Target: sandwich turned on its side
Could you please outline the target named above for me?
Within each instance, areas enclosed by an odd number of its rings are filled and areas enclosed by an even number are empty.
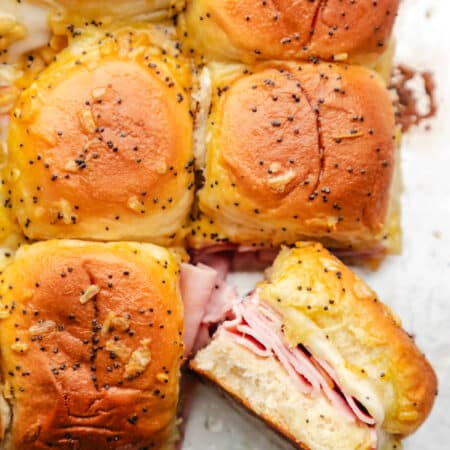
[[[401,439],[417,429],[430,412],[437,387],[437,381],[433,369],[410,337],[401,327],[398,320],[367,285],[319,244],[298,243],[293,249],[283,249],[268,272],[268,279],[260,284],[253,293],[235,303],[227,319],[218,329],[211,343],[197,354],[190,364],[192,369],[218,385],[300,448],[315,450],[338,449],[346,450],[401,449]]]

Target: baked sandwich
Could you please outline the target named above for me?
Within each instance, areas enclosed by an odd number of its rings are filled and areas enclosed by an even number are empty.
[[[6,178],[11,194],[11,205],[25,235],[31,239],[78,238],[97,240],[139,240],[167,245],[181,240],[194,195],[194,184],[192,142],[192,123],[189,95],[191,70],[189,64],[180,56],[175,43],[158,28],[136,25],[104,29],[88,26],[81,33],[74,29],[71,43],[22,93],[13,109],[8,132],[8,156]]]
[[[371,65],[378,68],[389,77],[388,73],[392,58],[391,34],[400,0],[361,0],[357,1],[345,0],[324,1],[320,0],[281,1],[241,0],[188,0],[186,11],[179,19],[181,31],[185,38],[185,50],[203,60],[230,60],[248,62],[271,59],[294,60],[321,60]]]
[[[73,449],[172,449],[175,439],[175,418],[179,387],[179,372],[183,351],[183,308],[178,283],[179,266],[176,256],[171,251],[148,244],[119,243],[113,244],[87,243],[60,240],[23,246],[1,276],[0,344],[1,348],[0,445],[2,449],[34,450],[48,448]]]
[[[252,66],[211,64],[203,70],[195,97],[198,103],[195,137],[196,160],[203,177],[196,210],[192,222],[188,245],[197,250],[236,248],[240,251],[276,249],[282,244],[291,244],[300,239],[315,239],[343,254],[372,258],[380,257],[387,252],[398,252],[400,247],[399,198],[400,191],[396,127],[390,97],[379,76],[366,68],[346,65],[270,62]]]
[[[193,370],[216,384],[300,448],[314,450],[369,450],[374,449],[391,450],[401,448],[401,439],[416,430],[429,414],[437,389],[436,377],[432,368],[411,337],[402,329],[398,320],[367,285],[318,243],[298,243],[295,247],[283,249],[267,273],[267,279],[245,298],[234,302],[225,321],[219,327],[210,344],[198,352],[190,364]]]

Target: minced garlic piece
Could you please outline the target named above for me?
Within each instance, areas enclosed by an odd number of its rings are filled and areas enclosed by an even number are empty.
[[[87,132],[91,132],[91,133],[95,132],[95,131],[97,127],[91,110],[89,109],[83,109],[79,114],[79,118],[81,123]]]
[[[101,88],[97,88],[93,89],[92,94],[92,95],[94,99],[99,99],[106,93],[106,89],[103,87],[99,87]]]
[[[16,351],[14,352],[22,353],[28,350],[28,344],[21,342],[14,342],[11,346],[11,350]]]
[[[156,172],[159,174],[165,174],[167,171],[167,164],[163,161],[157,161],[155,165]]]
[[[112,319],[115,315],[115,313],[110,311],[105,319],[105,320],[103,323],[101,333],[102,335],[106,335],[112,326]]]
[[[91,285],[85,289],[83,293],[80,297],[80,303],[83,304],[87,303],[87,302],[100,292],[100,287],[96,285]]]
[[[151,340],[149,339],[143,339],[139,348],[132,353],[130,358],[125,368],[125,372],[126,376],[131,377],[135,376],[143,372],[149,364],[151,360],[151,353],[149,347]]]
[[[123,344],[119,342],[114,341],[114,339],[111,339],[106,342],[105,350],[109,352],[112,352],[123,362],[127,361],[132,353],[130,349]]]
[[[277,176],[271,177],[267,182],[268,185],[272,188],[279,192],[283,192],[285,189],[287,185],[295,176],[295,171],[292,169],[288,169],[287,171]]]
[[[57,210],[53,209],[50,212],[52,217],[52,221],[57,221],[58,219],[62,219],[63,223],[67,225],[73,223],[73,218],[78,217],[74,213],[69,203],[65,198],[55,203]]]
[[[9,310],[0,310],[0,320],[9,317],[10,313]]]
[[[167,383],[169,379],[169,376],[167,374],[163,373],[159,373],[156,375],[156,379],[161,383]]]
[[[269,171],[272,173],[277,173],[282,167],[281,163],[277,162],[273,162],[275,163],[271,163],[269,167]]]
[[[46,320],[38,323],[29,327],[29,332],[33,335],[40,335],[48,333],[56,329],[56,323],[50,320]]]
[[[129,329],[129,321],[125,317],[117,315],[113,312],[110,311],[107,316],[103,324],[102,329],[102,334],[104,335],[108,333],[111,328],[113,328],[119,331],[125,331]]]
[[[137,196],[133,196],[129,198],[127,204],[130,209],[136,212],[140,213],[143,211],[145,211],[143,203],[140,201],[139,200]]]
[[[336,61],[344,61],[348,59],[348,53],[341,53],[333,55],[333,60]]]
[[[117,330],[121,331],[125,331],[129,329],[129,322],[125,317],[119,316],[117,316],[113,318],[111,322],[112,326]]]
[[[10,381],[5,381],[4,385],[3,386],[3,397],[6,399],[12,399],[13,397],[11,390],[11,384],[8,382]]]
[[[305,220],[305,224],[309,227],[318,229],[319,230],[335,230],[337,225],[339,221],[338,217],[330,216],[332,217],[316,218]]]
[[[77,172],[80,168],[79,164],[77,164],[75,160],[72,159],[67,162],[64,167],[65,170],[73,173]]]

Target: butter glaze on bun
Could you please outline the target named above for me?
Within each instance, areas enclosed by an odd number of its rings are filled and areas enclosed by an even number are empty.
[[[52,447],[68,449],[72,448],[107,449],[142,448],[169,449],[168,441],[173,440],[175,412],[178,399],[179,371],[182,355],[183,307],[178,288],[178,262],[170,251],[147,244],[117,243],[113,244],[83,243],[76,241],[48,241],[20,248],[14,261],[2,274],[2,297],[0,338],[3,391],[3,426],[5,433],[2,448],[27,450]]]
[[[266,63],[253,66],[211,64],[207,70],[211,95],[211,112],[204,124],[197,124],[197,129],[204,127],[197,153],[205,152],[204,185],[199,192],[197,221],[192,224],[191,245],[196,248],[227,242],[260,247],[274,247],[306,237],[317,239],[334,248],[366,249],[388,244],[390,227],[396,213],[393,206],[398,193],[392,186],[396,155],[394,114],[389,95],[378,74],[362,67],[325,64]]]
[[[152,30],[143,27],[101,31],[88,27],[21,95],[12,113],[8,139],[9,155],[7,176],[11,186],[13,208],[26,235],[34,239],[65,238],[82,238],[98,240],[137,240],[168,244],[180,235],[193,198],[192,139],[192,123],[189,98],[190,67],[177,52],[174,42],[164,49],[152,46]]]
[[[373,63],[386,51],[399,5],[399,0],[383,0],[379,1],[365,0],[354,1],[350,0],[303,0],[299,1],[287,0],[189,0],[185,15],[181,19],[181,26],[186,38],[186,49],[208,59],[252,61],[264,59],[306,59],[317,58],[329,61],[336,60],[355,63]]]

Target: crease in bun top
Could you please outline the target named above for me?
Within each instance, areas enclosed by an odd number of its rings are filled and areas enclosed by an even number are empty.
[[[185,36],[185,45],[187,50],[207,59],[252,61],[264,59],[312,59],[317,58],[329,61],[341,61],[354,63],[375,64],[389,48],[391,33],[399,5],[399,0],[358,0],[302,0],[298,1],[288,0],[189,0],[185,13],[180,18],[181,31]],[[387,52],[388,60],[392,56]]]
[[[9,127],[7,176],[14,211],[26,236],[35,239],[66,238],[82,238],[98,240],[137,240],[168,244],[182,237],[184,224],[193,198],[192,122],[190,107],[191,68],[179,53],[177,43],[163,25],[136,24],[113,27],[88,26],[81,30],[73,27],[70,45],[55,57],[55,61],[42,71],[22,93],[12,111]]]
[[[0,404],[2,449],[64,448],[103,449],[171,449],[175,438],[175,416],[179,387],[179,373],[183,350],[183,306],[179,291],[179,258],[175,252],[149,244],[121,243],[92,243],[60,240],[42,242],[21,248],[1,276],[1,314],[0,343],[1,347],[2,393]]]
[[[233,245],[253,249],[271,249],[285,243],[290,244],[305,237],[321,241],[328,247],[344,252],[357,252],[368,256],[398,250],[399,242],[398,180],[394,115],[389,95],[378,75],[363,67],[346,65],[270,62],[253,66],[210,64],[200,76],[201,89],[193,95],[199,104],[195,134],[196,160],[203,171],[204,183],[198,194],[198,203],[189,240],[191,247],[198,249]]]
[[[231,302],[226,321],[220,325],[210,344],[198,352],[190,364],[195,371],[216,383],[301,448],[313,450],[333,449],[392,450],[401,448],[400,440],[416,430],[424,421],[432,408],[437,388],[436,374],[412,339],[401,327],[399,321],[367,285],[318,243],[301,242],[290,248],[283,248],[266,274],[266,278],[253,292],[243,299]]]

